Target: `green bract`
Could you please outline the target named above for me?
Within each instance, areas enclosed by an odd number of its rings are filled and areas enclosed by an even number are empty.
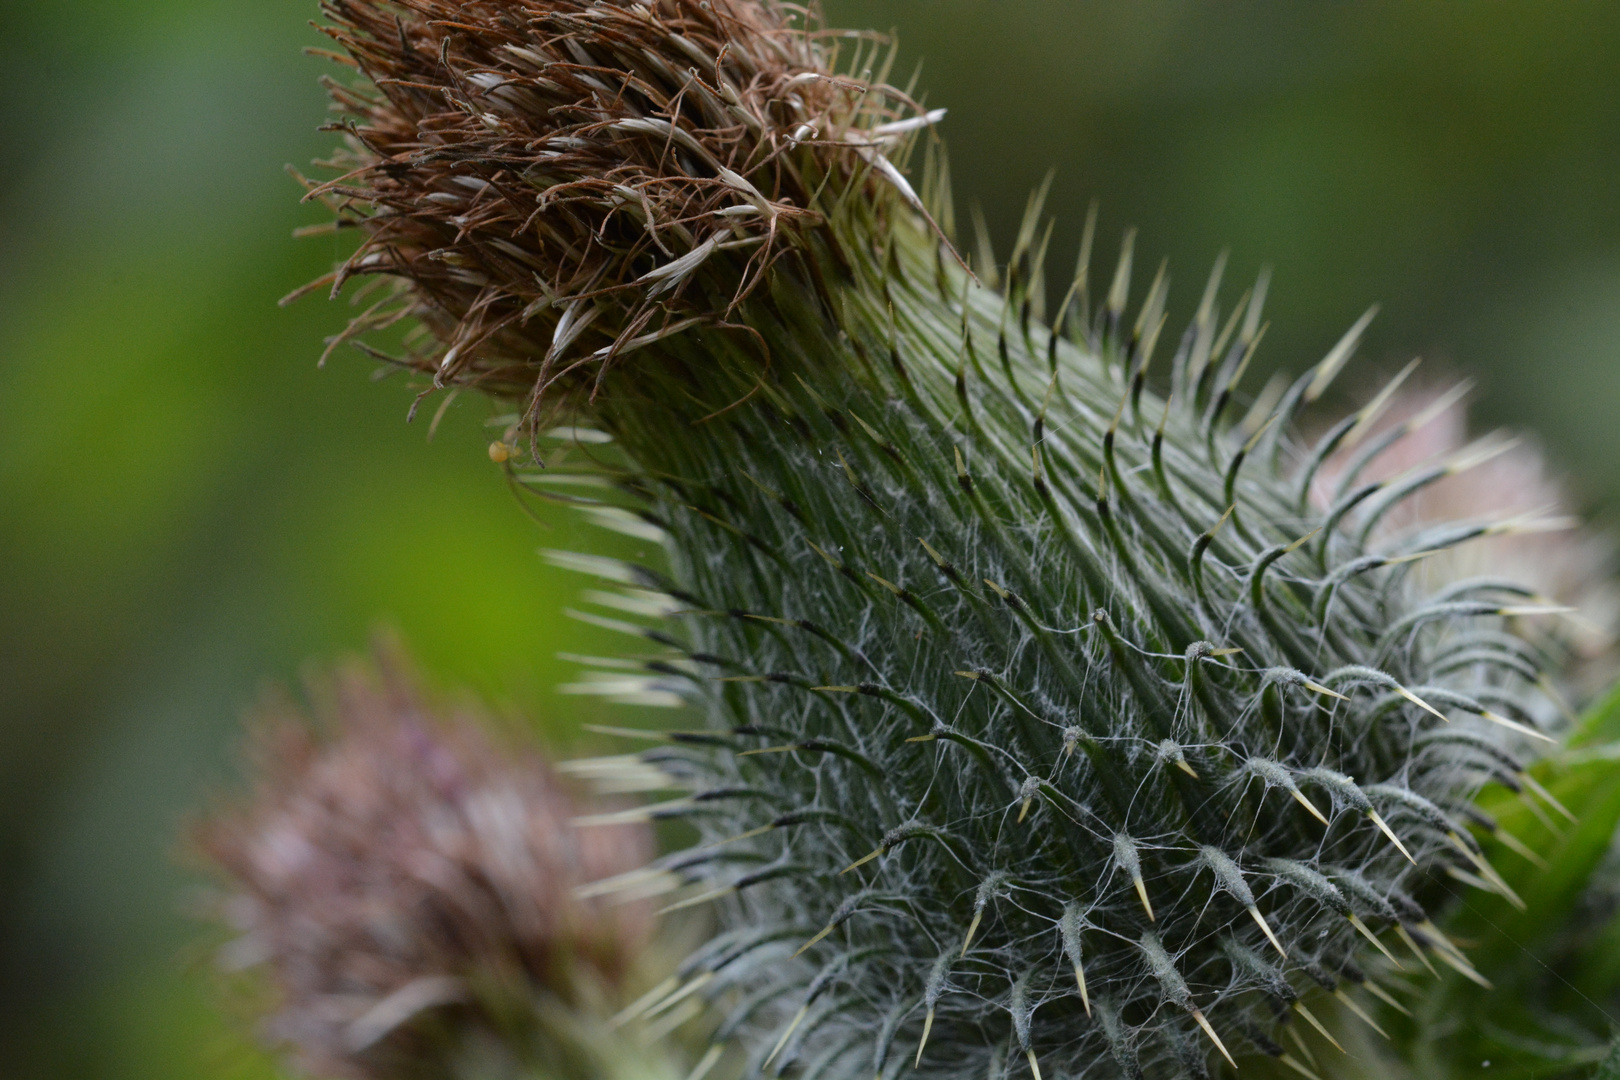
[[[1503,628],[1525,601],[1502,581],[1464,581],[1428,597],[1413,589],[1405,559],[1479,534],[1482,524],[1439,527],[1371,550],[1363,540],[1382,509],[1459,466],[1454,460],[1391,482],[1346,483],[1325,512],[1304,497],[1314,455],[1278,437],[1354,346],[1352,337],[1293,385],[1271,415],[1246,427],[1227,415],[1232,384],[1259,335],[1251,304],[1223,336],[1207,302],[1170,363],[1170,404],[1142,386],[1163,291],[1150,295],[1138,335],[1123,320],[1126,265],[1106,306],[1073,343],[1039,325],[1018,282],[1003,294],[966,282],[922,229],[889,228],[891,244],[827,297],[781,269],[749,322],[773,348],[768,374],[741,341],[711,332],[669,342],[670,363],[609,377],[594,421],[614,437],[633,513],[669,536],[671,580],[610,568],[681,609],[647,634],[683,655],[641,689],[691,695],[715,730],[642,755],[688,793],[649,812],[692,819],[704,840],[663,865],[701,901],[723,898],[728,930],[688,963],[684,985],[732,1009],[720,1033],[768,1028],[751,1046],[755,1063],[888,1076],[906,1067],[973,1076],[997,1059],[1069,1073],[1107,1061],[1130,1076],[1162,1067],[1201,1076],[1211,1050],[1283,1052],[1276,1030],[1312,987],[1351,993],[1410,939],[1466,967],[1423,912],[1427,877],[1451,871],[1495,883],[1459,813],[1485,775],[1520,784],[1493,719],[1519,726],[1530,648]],[[1336,427],[1314,456],[1359,431]]]

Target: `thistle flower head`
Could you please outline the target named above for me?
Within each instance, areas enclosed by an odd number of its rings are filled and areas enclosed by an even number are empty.
[[[646,941],[646,913],[632,905],[607,912],[574,899],[578,884],[639,866],[649,854],[649,838],[633,825],[579,832],[568,827],[577,807],[539,758],[495,747],[469,711],[436,716],[396,666],[381,678],[355,665],[332,679],[322,733],[285,703],[263,710],[257,730],[260,755],[257,789],[250,800],[206,823],[199,835],[201,849],[230,879],[224,915],[240,935],[224,954],[231,966],[266,965],[279,1001],[266,1033],[313,1074],[364,1078],[448,1075],[436,1063],[464,1049],[464,1034],[507,1025],[509,1005],[538,998],[569,1004],[619,981]]]
[[[1166,333],[1169,278],[1162,268],[1133,312],[1130,234],[1102,302],[1092,305],[1090,224],[1075,279],[1044,326],[1048,227],[1035,197],[1002,274],[963,274],[930,224],[950,206],[936,158],[915,195],[899,172],[906,134],[933,121],[891,90],[832,77],[837,57],[772,3],[669,0],[645,7],[560,0],[443,4],[334,3],[335,33],[376,89],[338,91],[355,120],[350,177],[320,190],[368,239],[338,276],[380,272],[403,284],[347,333],[415,313],[432,343],[398,362],[536,403],[596,388],[589,437],[573,437],[521,484],[590,484],[592,519],[667,545],[664,571],[562,552],[557,563],[613,582],[582,618],[657,645],[651,657],[589,660],[597,675],[569,688],[639,706],[699,704],[708,730],[633,732],[646,751],[575,764],[610,792],[680,792],[639,810],[645,820],[689,819],[701,839],[645,875],[598,883],[629,897],[672,892],[666,912],[714,904],[723,930],[637,1013],[676,1026],[708,1005],[725,1013],[704,1063],[736,1050],[755,1074],[854,1077],[1001,1075],[1010,1060],[1068,1075],[1206,1079],[1209,1062],[1285,1052],[1274,1037],[1314,992],[1406,977],[1396,947],[1475,973],[1429,919],[1456,880],[1520,903],[1471,833],[1470,799],[1488,780],[1530,794],[1525,766],[1553,723],[1539,620],[1559,613],[1509,581],[1468,579],[1430,591],[1410,570],[1439,550],[1519,530],[1524,522],[1449,523],[1390,540],[1390,515],[1432,485],[1490,461],[1481,446],[1311,504],[1312,482],[1339,447],[1359,441],[1394,387],[1305,446],[1294,427],[1349,362],[1372,311],[1292,383],[1241,419],[1242,380],[1264,335],[1265,280],[1224,311],[1221,258],[1179,343]]]
[[[329,278],[335,290],[356,275],[385,275],[393,287],[333,342],[341,342],[409,316],[429,330],[399,362],[432,374],[437,387],[461,382],[539,402],[549,393],[593,386],[615,358],[695,325],[720,325],[777,260],[804,246],[809,232],[826,223],[825,195],[844,196],[857,184],[871,203],[880,191],[917,199],[882,151],[909,131],[932,121],[892,87],[835,75],[836,53],[816,33],[794,25],[795,7],[741,0],[651,0],[646,4],[570,1],[328,0],[326,30],[367,83],[330,86],[348,145],[335,162],[344,175],[309,191],[334,206],[340,226],[358,226],[366,237],[350,259]]]

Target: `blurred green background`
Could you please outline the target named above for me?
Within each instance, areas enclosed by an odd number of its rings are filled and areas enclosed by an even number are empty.
[[[554,652],[612,645],[558,614],[578,585],[541,564],[535,548],[601,542],[564,518],[539,526],[522,513],[485,456],[487,405],[458,400],[430,444],[425,417],[406,427],[410,389],[350,352],[315,370],[320,338],[341,326],[345,310],[315,298],[283,312],[274,301],[340,255],[330,240],[292,242],[293,227],[319,220],[280,169],[321,153],[323,104],[309,0],[12,0],[0,7],[0,60],[11,104],[0,112],[0,733],[0,1073],[12,1078],[273,1076],[234,1022],[215,1011],[184,899],[191,877],[176,853],[185,816],[228,782],[239,714],[268,678],[293,679],[304,659],[359,649],[379,621],[400,627],[433,677],[533,713],[553,741],[567,742],[583,708],[550,688],[569,673]],[[1216,251],[1230,244],[1238,277],[1274,265],[1268,360],[1298,370],[1314,360],[1370,301],[1385,303],[1364,353],[1386,368],[1418,352],[1478,377],[1480,420],[1534,427],[1600,518],[1620,510],[1620,6],[1611,3],[1319,4],[838,0],[827,5],[835,23],[897,29],[933,105],[945,105],[960,202],[980,201],[1005,252],[1028,190],[1056,166],[1057,262],[1070,262],[1087,199],[1102,200],[1106,259],[1124,225],[1141,225],[1142,278],[1166,255],[1177,279],[1171,306],[1185,316]]]

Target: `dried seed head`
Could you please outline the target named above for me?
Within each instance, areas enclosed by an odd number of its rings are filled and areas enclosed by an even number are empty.
[[[353,84],[328,83],[347,146],[332,162],[343,175],[309,190],[336,210],[338,227],[359,227],[365,239],[330,280],[335,292],[350,277],[382,274],[392,285],[333,344],[412,317],[425,327],[400,363],[433,375],[435,386],[463,383],[555,408],[569,392],[592,392],[606,366],[627,352],[696,325],[721,325],[779,258],[806,249],[809,235],[827,222],[821,204],[858,188],[868,203],[921,205],[883,151],[940,115],[919,116],[906,96],[882,84],[834,75],[837,56],[817,32],[793,24],[797,9],[769,0],[650,0],[649,4],[562,0],[402,0],[327,0],[325,28],[364,78]]]
[[[265,708],[257,719],[258,777],[252,798],[206,822],[196,837],[203,852],[228,878],[229,894],[220,911],[239,936],[221,955],[229,967],[264,964],[278,1000],[266,1033],[311,1074],[362,1078],[449,1075],[438,1062],[463,1051],[468,1037],[512,1024],[513,1005],[540,996],[572,1005],[617,983],[646,940],[648,916],[644,908],[595,908],[573,898],[576,886],[640,866],[650,854],[650,837],[638,826],[579,830],[568,827],[578,808],[541,759],[496,746],[483,734],[476,714],[432,715],[409,677],[394,663],[380,677],[358,664],[339,671],[326,688],[321,733],[286,702]]]

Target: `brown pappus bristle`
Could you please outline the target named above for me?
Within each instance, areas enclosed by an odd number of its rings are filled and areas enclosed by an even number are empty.
[[[553,408],[572,391],[593,392],[606,365],[633,349],[695,325],[721,325],[773,263],[825,220],[816,208],[822,191],[841,196],[856,181],[870,197],[897,199],[927,216],[883,149],[940,115],[922,115],[907,96],[885,85],[836,75],[837,51],[790,5],[749,0],[657,0],[633,4],[570,0],[400,0],[326,0],[324,30],[349,54],[363,79],[354,84],[328,83],[347,146],[328,163],[342,175],[308,190],[365,237],[347,262],[321,281],[336,290],[358,275],[383,275],[391,286],[329,343],[331,347],[409,318],[426,327],[395,362],[432,375],[434,388],[466,383],[494,393]]]

